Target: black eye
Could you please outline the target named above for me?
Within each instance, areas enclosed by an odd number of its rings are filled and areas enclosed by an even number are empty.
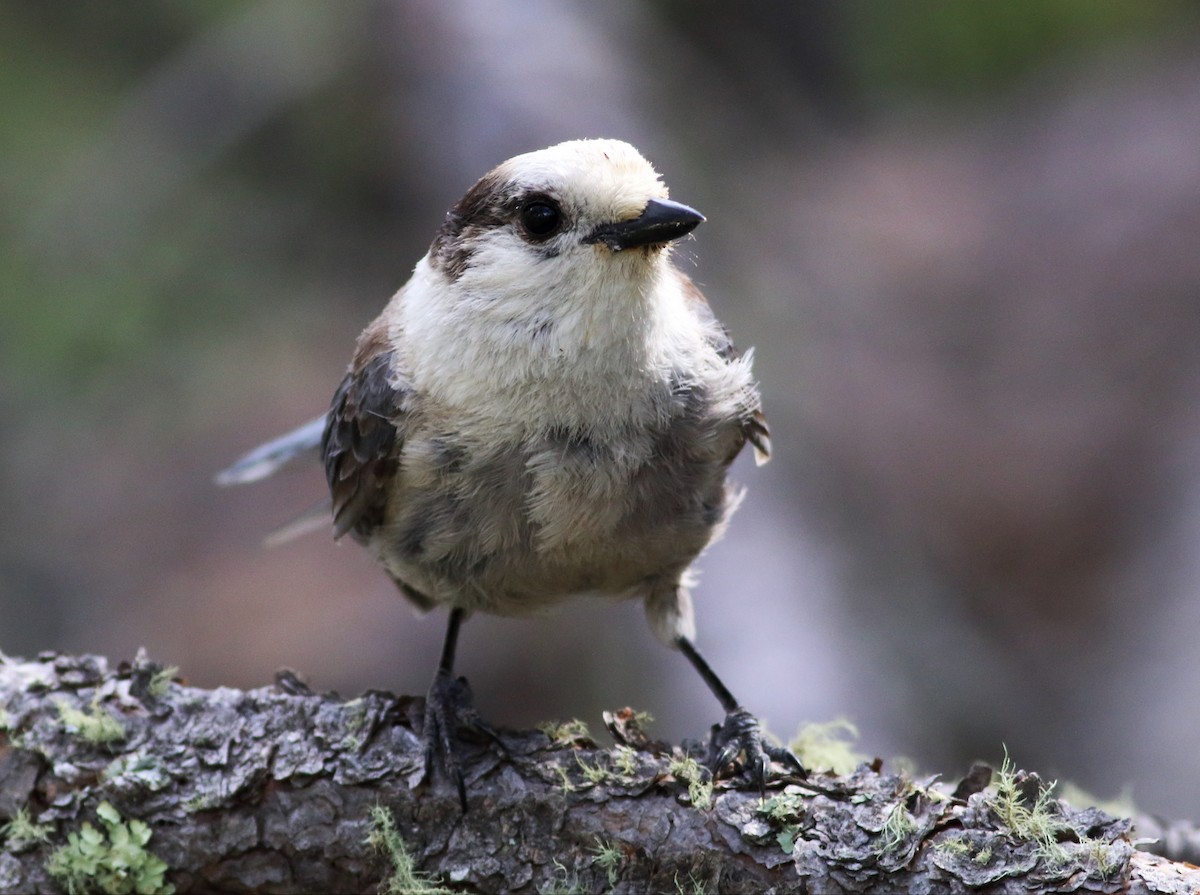
[[[526,233],[537,239],[544,239],[554,234],[560,228],[562,221],[562,215],[558,206],[549,200],[540,199],[528,203],[521,208],[520,213],[521,224]]]

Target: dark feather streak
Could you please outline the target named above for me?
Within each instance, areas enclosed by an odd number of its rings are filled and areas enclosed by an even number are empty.
[[[359,540],[365,540],[373,529],[382,522],[389,485],[397,470],[399,445],[402,439],[403,395],[391,382],[393,352],[387,351],[372,357],[363,365],[356,364],[343,380],[334,396],[322,442],[326,475],[332,496],[335,538],[350,532]]]
[[[480,179],[449,212],[431,247],[429,255],[431,262],[451,280],[457,280],[468,267],[473,253],[472,235],[504,225],[511,218],[512,192],[508,184],[492,172]]]

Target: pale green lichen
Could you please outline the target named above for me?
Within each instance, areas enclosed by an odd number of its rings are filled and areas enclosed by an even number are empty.
[[[554,747],[564,747],[581,741],[590,739],[590,733],[586,722],[577,719],[565,722],[544,722],[538,725],[538,729],[546,735]]]
[[[68,730],[90,744],[101,745],[123,739],[127,736],[124,727],[120,721],[101,707],[98,694],[93,699],[88,710],[79,710],[65,700],[56,700],[56,706],[60,719]]]
[[[626,745],[617,745],[614,750],[613,765],[616,772],[621,778],[632,778],[636,776],[638,768],[638,758],[636,750]]]
[[[167,666],[153,673],[147,686],[147,691],[150,696],[157,698],[163,697],[178,675],[181,670],[176,666]]]
[[[994,794],[987,802],[1004,825],[1018,838],[1036,843],[1038,857],[1052,866],[1060,866],[1071,860],[1072,852],[1089,857],[1101,878],[1106,879],[1121,863],[1110,843],[1098,838],[1082,835],[1060,820],[1053,806],[1056,783],[1040,786],[1033,806],[1028,806],[1018,789],[1014,767],[1005,748],[1004,759],[994,781]],[[1074,789],[1068,800],[1086,805],[1094,801],[1080,790]],[[1070,851],[1059,839],[1077,840],[1079,844]],[[1117,811],[1111,813],[1123,814],[1118,804]]]
[[[624,854],[620,847],[606,841],[600,837],[596,837],[595,844],[590,850],[593,855],[592,863],[597,866],[605,873],[608,884],[610,888],[615,885],[619,877],[620,868],[624,860]]]
[[[944,837],[937,840],[934,844],[934,849],[943,853],[960,857],[964,857],[970,853],[970,845],[960,837]]]
[[[101,772],[101,781],[118,786],[136,786],[147,791],[156,792],[166,787],[172,782],[172,778],[160,759],[153,755],[134,753],[119,756]]]
[[[53,829],[52,825],[35,823],[30,816],[26,807],[21,807],[7,823],[0,827],[0,835],[10,849],[15,850],[48,842]]]
[[[1035,843],[1039,858],[1053,865],[1060,865],[1069,860],[1068,854],[1058,840],[1059,835],[1070,831],[1070,827],[1060,821],[1051,809],[1054,782],[1046,786],[1039,785],[1037,796],[1032,806],[1027,805],[1018,785],[1015,768],[1006,749],[1003,761],[995,776],[987,803],[1000,822],[1016,839]]]
[[[776,836],[776,841],[783,853],[790,855],[794,851],[796,839],[800,832],[800,828],[798,824],[785,824]]]
[[[583,885],[577,872],[569,868],[556,858],[552,862],[555,869],[554,878],[538,888],[540,895],[581,895],[589,890]]]
[[[859,736],[856,725],[845,719],[837,719],[829,722],[804,724],[788,745],[804,767],[817,770],[828,769],[839,775],[851,774],[857,766],[866,760],[866,756],[855,751],[852,746]]]
[[[391,872],[381,883],[379,891],[385,895],[453,895],[453,891],[440,885],[433,875],[419,871],[396,825],[391,811],[382,805],[374,805],[370,811],[371,829],[366,840],[367,844],[387,857],[391,866]]]
[[[689,757],[672,760],[668,771],[677,778],[688,785],[688,796],[693,806],[700,809],[706,809],[711,805],[713,790],[713,785],[710,772],[693,758]]]
[[[881,852],[885,854],[899,848],[917,830],[918,826],[916,821],[902,802],[898,802],[890,811],[881,831],[880,846]]]
[[[698,880],[693,873],[689,873],[688,877],[686,881],[681,881],[677,871],[673,880],[677,895],[708,895],[708,890],[703,880]]]
[[[793,787],[769,798],[758,806],[758,812],[778,821],[794,820],[803,812],[806,797],[797,789]]]
[[[560,790],[565,794],[575,791],[577,787],[572,781],[568,770],[566,766],[562,764],[557,764],[553,766],[553,771],[558,778]]]
[[[1110,843],[1105,842],[1101,839],[1090,837],[1082,837],[1081,844],[1096,865],[1097,871],[1103,880],[1107,881],[1110,876],[1120,865],[1120,861]]]
[[[1127,785],[1114,797],[1106,799],[1097,797],[1079,786],[1068,781],[1061,781],[1056,789],[1058,800],[1080,808],[1094,807],[1116,817],[1133,817],[1140,811],[1134,801],[1131,789]]]
[[[215,808],[221,803],[223,796],[219,790],[207,790],[195,793],[182,803],[182,807],[185,813],[197,813]]]
[[[343,745],[352,751],[360,751],[370,729],[371,719],[368,704],[361,697],[345,703],[345,707],[348,711],[346,722],[347,733]]]
[[[97,892],[103,895],[172,895],[174,886],[164,881],[168,865],[145,847],[153,835],[148,825],[139,820],[124,821],[118,811],[108,802],[102,802],[96,812],[103,829],[99,829],[85,821],[80,831],[68,833],[68,843],[52,852],[46,863],[46,870],[72,895]]]
[[[800,832],[799,820],[805,808],[805,796],[796,787],[790,787],[773,796],[760,804],[757,809],[759,813],[769,818],[780,827],[776,835],[776,840],[784,854],[791,854],[794,848],[796,839]]]
[[[936,851],[962,859],[968,859],[977,865],[984,866],[991,862],[994,856],[994,852],[991,844],[984,844],[977,851],[973,851],[972,843],[964,837],[952,835],[937,840],[933,846]]]
[[[643,730],[656,720],[651,712],[643,710],[635,710],[633,713],[633,721],[634,725]]]
[[[586,782],[593,785],[599,785],[605,782],[611,775],[609,771],[601,765],[599,761],[593,764],[589,763],[578,754],[575,755],[576,762],[582,773]]]

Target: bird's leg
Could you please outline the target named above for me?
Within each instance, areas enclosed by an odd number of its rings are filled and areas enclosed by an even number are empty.
[[[425,776],[430,778],[435,762],[455,784],[462,810],[466,811],[467,805],[465,783],[455,750],[457,727],[465,726],[485,734],[495,741],[500,742],[498,733],[478,715],[473,706],[473,699],[467,679],[454,676],[453,670],[458,634],[466,612],[460,608],[451,609],[440,662],[434,679],[427,694],[424,719]]]
[[[745,767],[752,780],[763,790],[770,761],[778,762],[797,775],[804,776],[806,772],[794,754],[788,749],[774,745],[764,738],[759,720],[740,704],[687,637],[679,636],[675,643],[691,663],[721,704],[726,713],[724,724],[713,726],[707,759],[708,768],[715,776],[741,753],[746,757]]]

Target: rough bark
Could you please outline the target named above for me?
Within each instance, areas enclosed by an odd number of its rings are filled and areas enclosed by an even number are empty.
[[[955,788],[881,772],[879,762],[843,777],[821,774],[773,781],[764,796],[737,779],[719,781],[709,795],[704,775],[689,784],[683,750],[647,740],[628,711],[606,718],[619,745],[601,749],[587,737],[528,731],[502,733],[504,750],[492,741],[466,745],[464,757],[470,808],[461,815],[453,786],[422,782],[421,700],[372,691],[352,700],[313,693],[286,674],[270,688],[200,690],[171,681],[144,657],[111,671],[102,657],[44,654],[35,661],[0,658],[0,824],[18,815],[39,825],[46,841],[9,823],[0,855],[0,892],[58,892],[63,885],[47,871],[48,860],[88,823],[93,841],[117,812],[126,827],[140,819],[151,832],[144,848],[167,863],[166,880],[180,892],[374,892],[395,877],[392,857],[377,847],[382,805],[415,866],[452,890],[535,892],[1029,892],[1180,893],[1200,891],[1200,870],[1134,850],[1129,821],[1043,799],[1039,828],[1026,822],[1043,790],[1034,774],[1009,774],[1008,802],[982,767]],[[105,882],[113,892],[154,885],[132,873]]]

